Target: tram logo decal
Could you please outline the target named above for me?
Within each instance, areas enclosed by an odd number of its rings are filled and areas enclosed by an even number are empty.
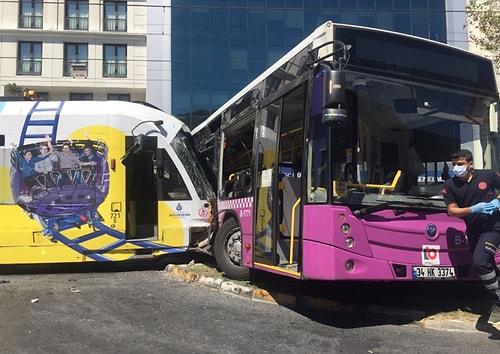
[[[108,148],[105,142],[99,140],[65,141],[52,142],[47,138],[42,142],[20,146],[14,146],[11,155],[11,189],[15,202],[43,226],[45,235],[52,235],[56,232],[90,223],[94,219],[102,220],[97,211],[97,207],[102,203],[108,194],[109,186],[109,169],[107,159]]]

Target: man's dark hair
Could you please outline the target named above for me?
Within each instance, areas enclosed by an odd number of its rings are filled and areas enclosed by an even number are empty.
[[[451,155],[452,160],[453,159],[457,159],[461,157],[463,157],[465,158],[467,162],[473,161],[473,157],[472,152],[466,149],[461,149],[456,151]]]

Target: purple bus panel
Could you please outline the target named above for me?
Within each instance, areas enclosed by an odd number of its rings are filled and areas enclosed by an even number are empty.
[[[247,244],[253,245],[252,237],[253,231],[253,226],[252,222],[253,218],[253,197],[246,197],[244,198],[232,199],[219,201],[219,206],[218,204],[219,211],[230,210],[234,211],[240,224],[242,236],[241,243],[242,241],[242,264],[249,267],[252,263],[252,252],[244,250],[244,245]]]
[[[414,278],[414,267],[442,269],[453,266],[457,279],[472,279],[475,275],[470,268],[471,258],[464,232],[464,225],[461,220],[449,217],[443,213],[405,212],[397,216],[393,210],[380,211],[359,219],[353,216],[349,208],[324,205],[306,205],[304,210],[303,255],[303,278],[308,279],[341,280],[410,280]]]

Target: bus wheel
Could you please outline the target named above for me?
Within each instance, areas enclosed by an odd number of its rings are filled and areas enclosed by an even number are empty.
[[[241,231],[235,219],[231,218],[224,222],[217,234],[214,244],[214,254],[218,265],[223,272],[229,277],[238,280],[247,280],[250,276],[250,269],[241,265],[242,245]]]

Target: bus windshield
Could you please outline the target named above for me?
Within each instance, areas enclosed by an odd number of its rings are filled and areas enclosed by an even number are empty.
[[[310,190],[309,203],[331,202],[350,205],[351,207],[392,203],[425,208],[445,208],[441,192],[444,181],[452,176],[450,154],[459,149],[470,149],[475,157],[475,168],[498,168],[498,148],[497,115],[490,116],[490,110],[496,111],[496,90],[490,62],[460,50],[416,40],[409,47],[405,36],[376,33],[339,26],[336,37],[352,44],[347,62],[344,67],[346,92],[344,105],[348,116],[344,123],[326,128],[323,119],[323,72],[318,69],[312,84],[312,103],[310,112],[309,149],[310,162],[307,166],[308,185]],[[399,55],[390,60],[391,52]]]
[[[498,139],[491,136],[488,118],[488,102],[478,102],[475,97],[414,85],[403,86],[398,83],[383,82],[374,77],[355,78],[360,86],[347,93],[349,112],[358,118],[348,120],[345,125],[325,129],[320,114],[311,114],[310,146],[311,160],[308,173],[312,189],[331,187],[334,201],[344,203],[364,203],[371,199],[366,197],[373,193],[375,199],[385,200],[390,195],[403,195],[422,198],[441,199],[442,183],[452,176],[450,156],[453,151],[465,147],[474,153],[476,168],[497,168],[496,157],[490,153],[498,150]],[[326,198],[316,200],[313,192],[310,196],[310,202],[326,202]]]

